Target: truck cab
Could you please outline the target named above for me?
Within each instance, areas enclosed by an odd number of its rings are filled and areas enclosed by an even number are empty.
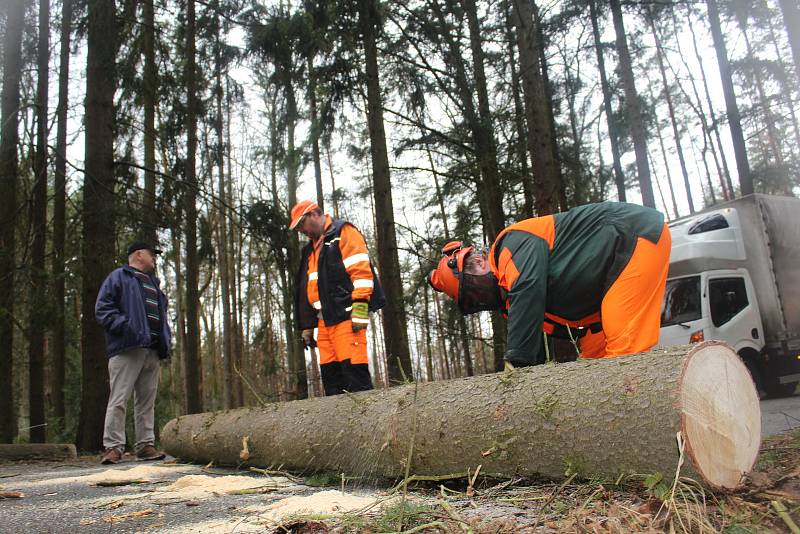
[[[763,328],[756,295],[748,271],[744,269],[711,270],[697,274],[671,278],[667,281],[662,309],[660,345],[668,346],[699,342],[708,339],[723,340],[737,351],[751,370],[751,374],[756,374],[758,356],[765,347]]]
[[[759,390],[771,396],[784,396],[792,393],[800,376],[800,341],[797,304],[800,249],[800,200],[787,198],[751,195],[669,223],[673,243],[661,317],[660,346],[670,346],[715,339],[724,341],[736,350],[750,371]]]

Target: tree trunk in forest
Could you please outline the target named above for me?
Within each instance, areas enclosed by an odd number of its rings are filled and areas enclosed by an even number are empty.
[[[222,337],[223,349],[223,405],[227,409],[239,406],[235,398],[233,347],[233,327],[231,319],[231,287],[228,245],[226,191],[224,157],[225,153],[224,148],[222,105],[222,96],[221,50],[222,45],[219,34],[219,25],[222,20],[218,20],[216,25],[215,62],[214,76],[215,82],[215,97],[216,113],[214,126],[217,139],[216,151],[214,158],[217,164],[218,181],[217,204],[219,220],[219,267],[221,295],[223,310],[223,333]]]
[[[307,61],[310,122],[309,134],[312,142],[312,156],[314,167],[314,171],[317,199],[317,203],[324,212],[324,197],[321,170],[321,158],[319,141],[321,128],[319,121],[317,105],[317,82],[316,73],[314,65],[314,54],[309,54]]]
[[[622,80],[625,97],[625,108],[635,152],[639,184],[643,205],[655,208],[655,202],[647,153],[647,137],[641,110],[641,105],[635,82],[621,8],[619,0],[609,0],[615,30],[620,76]]]
[[[377,55],[378,7],[376,0],[366,0],[360,6],[359,21],[362,33],[366,67],[367,99],[367,115],[373,176],[377,244],[380,275],[387,302],[382,312],[387,363],[390,383],[396,384],[413,378],[413,374],[409,350],[402,282],[394,220],[391,180],[382,112],[383,112]]]
[[[511,77],[511,91],[514,103],[514,124],[517,137],[514,141],[514,151],[520,166],[520,179],[522,186],[524,202],[522,214],[522,218],[529,218],[534,216],[533,180],[528,166],[527,139],[527,133],[525,129],[525,110],[521,95],[522,91],[515,52],[515,45],[516,39],[513,32],[512,16],[507,5],[506,10],[506,37],[509,61],[508,66]]]
[[[550,79],[549,68],[547,61],[546,47],[547,43],[544,34],[539,9],[535,2],[531,2],[534,19],[534,24],[536,44],[535,49],[539,56],[539,62],[545,99],[545,108],[548,120],[549,135],[551,140],[551,150],[554,163],[553,169],[558,185],[558,199],[561,212],[569,209],[566,193],[566,184],[563,178],[561,167],[561,160],[559,156],[555,114],[556,104],[554,98],[554,90]]]
[[[663,161],[671,201],[674,212],[676,218],[680,217],[679,211],[675,194],[672,174],[661,128],[661,121],[655,120],[655,131]],[[656,183],[661,197],[665,212],[669,219],[669,212],[663,196],[663,193],[660,189],[659,182],[656,178]],[[653,84],[647,75],[648,81],[648,89],[651,100],[656,101],[652,91]]]
[[[781,8],[788,37],[792,53],[793,60],[795,67],[795,74],[800,82],[800,2],[797,0],[778,0]]]
[[[557,172],[558,162],[553,158],[555,141],[548,114],[546,92],[541,70],[538,42],[532,8],[528,0],[512,0],[514,24],[517,30],[517,35],[522,84],[525,103],[526,117],[528,125],[528,148],[533,166],[535,211],[537,216],[551,214],[558,205],[561,187]]]
[[[50,387],[52,399],[55,434],[59,434],[63,431],[65,423],[65,355],[66,351],[65,326],[65,259],[64,252],[66,228],[66,168],[67,120],[70,42],[72,27],[72,0],[63,0],[62,9],[59,67],[57,118],[57,131],[54,178],[53,223],[53,249],[52,268],[53,290],[53,323],[52,330]]]
[[[226,158],[228,171],[227,192],[224,200],[230,208],[230,217],[228,228],[229,260],[228,258],[229,276],[231,283],[231,317],[233,332],[233,357],[238,369],[243,372],[247,368],[243,365],[244,349],[244,339],[250,339],[244,337],[242,315],[242,308],[244,301],[242,297],[242,279],[244,272],[242,265],[243,237],[241,232],[236,231],[242,227],[241,219],[236,220],[237,212],[232,207],[236,205],[236,198],[233,185],[236,181],[233,173],[231,131],[230,125],[232,124],[230,79],[226,68],[225,74],[226,86],[226,114],[228,127],[226,131],[226,141],[224,154]],[[244,394],[242,377],[237,374],[235,382],[238,406],[244,406]],[[248,280],[253,265],[248,263]]]
[[[695,213],[694,201],[692,196],[688,173],[680,136],[678,125],[676,119],[672,96],[667,79],[664,61],[664,53],[660,37],[657,32],[653,18],[652,8],[646,15],[656,46],[656,54],[663,87],[664,95],[667,105],[680,166],[681,170],[690,214]]]
[[[281,465],[290,470],[327,471],[367,477],[403,477],[410,451],[410,473],[417,475],[446,475],[482,465],[482,473],[502,477],[541,475],[563,479],[566,467],[581,476],[611,479],[630,473],[662,473],[667,480],[673,477],[680,457],[684,455],[686,473],[716,489],[736,489],[743,483],[742,476],[753,467],[761,441],[759,397],[746,367],[731,348],[717,341],[623,357],[545,365],[459,380],[433,382],[389,389],[253,408],[180,417],[168,423],[161,434],[165,450],[176,457],[205,463],[212,460],[223,465],[239,465],[242,436],[248,436],[251,465]]]
[[[712,196],[712,204],[716,204],[716,200],[712,183],[712,178],[707,161],[707,153],[711,151],[724,200],[730,200],[730,196],[718,155],[711,133],[707,117],[704,110],[702,100],[698,91],[696,81],[694,75],[689,75],[688,79],[691,86],[694,102],[692,100],[679,82],[678,86],[687,98],[690,106],[697,116],[701,123],[703,134],[703,139],[702,158]],[[683,51],[679,39],[676,43],[676,49],[685,69],[689,72],[691,72],[686,56]],[[682,31],[678,23],[677,16],[675,10],[671,10],[671,16],[675,35]],[[700,67],[702,74],[703,68],[701,63]],[[727,171],[727,164],[725,167],[725,174]],[[710,111],[713,115],[713,107]],[[697,59],[701,61],[702,57]]]
[[[473,119],[477,121],[473,127],[473,137],[475,141],[476,153],[481,171],[489,217],[489,239],[493,241],[496,236],[505,226],[505,217],[503,207],[503,189],[501,185],[497,160],[497,150],[489,100],[484,64],[484,55],[481,37],[483,32],[478,19],[475,0],[461,0],[461,4],[467,19],[470,36],[470,47],[473,60],[474,91],[477,95],[478,103],[477,116],[472,108]],[[469,95],[470,104],[473,103]],[[466,86],[466,75],[464,81]]]
[[[776,55],[776,61],[783,75],[778,76],[778,80],[783,94],[790,94],[794,91],[795,85],[791,80],[789,73],[791,69],[788,68],[782,57],[781,48],[777,34],[771,20],[768,20],[770,40]],[[795,150],[790,150],[790,154],[797,154],[796,150],[800,150],[800,123],[793,103],[789,98],[787,106],[782,106],[782,110],[778,113],[784,113],[783,109],[785,109],[791,119],[794,135],[794,145]]]
[[[470,37],[470,46],[473,59],[474,87],[469,84],[459,43],[449,32],[445,18],[437,3],[432,2],[443,31],[443,36],[448,44],[450,58],[449,62],[455,70],[457,83],[466,121],[470,128],[480,175],[476,180],[478,187],[478,201],[481,205],[484,225],[488,240],[492,241],[505,226],[505,217],[502,204],[502,189],[499,178],[496,145],[490,111],[484,67],[484,56],[480,37],[481,30],[477,16],[477,9],[473,0],[460,0],[468,22]],[[466,322],[461,318],[458,323],[464,360],[469,376],[473,374],[467,337]],[[476,91],[478,96],[478,108],[476,111],[472,97]],[[451,11],[455,12],[457,8],[452,0],[448,4]],[[504,338],[497,341],[503,344]]]
[[[118,45],[118,29],[115,2],[95,1],[88,4],[88,22],[85,115],[85,163],[82,212],[83,232],[81,247],[82,267],[81,319],[82,381],[81,409],[76,440],[77,448],[87,451],[96,451],[102,447],[103,424],[108,396],[108,378],[106,350],[103,329],[96,323],[94,311],[97,294],[105,278],[114,266],[114,245],[116,210],[114,160],[114,135],[115,115],[114,94],[116,87],[116,53]]]
[[[613,112],[611,100],[612,96],[606,72],[599,28],[596,0],[589,0],[590,12],[593,34],[595,52],[597,59],[603,97],[604,110],[606,117],[609,139],[611,145],[615,182],[617,189],[617,194],[619,202],[626,202],[625,180],[621,165],[619,145],[618,130]]]
[[[47,277],[45,261],[48,191],[48,111],[50,6],[48,0],[40,0],[38,19],[36,119],[37,127],[33,195],[31,211],[31,222],[33,237],[31,252],[31,276],[28,341],[29,387],[29,413],[30,441],[34,443],[42,443],[46,441],[47,433],[45,410],[45,341],[46,325],[51,319],[47,302]]]
[[[195,39],[196,29],[195,0],[188,0],[187,5],[186,40],[186,66],[185,79],[187,94],[187,153],[185,167],[186,186],[184,191],[185,239],[186,266],[185,271],[186,297],[186,340],[183,370],[186,410],[188,414],[202,412],[203,408],[199,313],[199,260],[197,248],[197,213],[196,198],[198,185],[196,173],[197,131],[197,116],[199,112],[197,89],[196,46]]]
[[[746,195],[754,192],[752,175],[750,169],[744,137],[741,125],[741,118],[732,79],[725,41],[721,28],[718,9],[716,0],[707,0],[709,22],[713,39],[727,111],[727,115],[739,177],[741,195]]]
[[[778,139],[778,135],[774,118],[770,103],[766,94],[765,84],[762,76],[760,70],[756,68],[753,76],[758,97],[758,106],[761,110],[767,133],[767,140],[776,168],[784,170],[784,160]],[[748,29],[747,20],[737,17],[745,43],[747,56],[751,63],[755,63],[757,60],[749,37],[747,33]],[[786,193],[791,195],[791,186]]]
[[[158,217],[155,207],[156,189],[156,178],[155,169],[156,165],[155,154],[156,133],[155,126],[155,111],[158,86],[154,41],[155,31],[154,6],[154,0],[144,0],[142,4],[143,10],[142,42],[144,61],[144,68],[142,92],[144,112],[144,133],[143,137],[144,153],[144,164],[143,227],[143,236],[145,240],[157,247],[157,239]]]
[[[291,336],[287,341],[291,387],[290,388],[294,399],[303,399],[308,397],[307,374],[305,360],[305,353],[302,341],[297,334],[299,330],[298,325],[294,324],[294,314],[292,310],[293,299],[296,291],[296,276],[301,262],[298,233],[294,231],[289,233],[287,285],[288,289],[284,301],[288,320],[294,325]],[[286,79],[284,87],[284,93],[286,100],[286,134],[287,138],[286,159],[286,165],[288,201],[289,208],[297,203],[298,172],[300,152],[295,149],[295,129],[299,116],[294,91],[287,68]]]
[[[4,385],[0,390],[0,443],[11,443],[16,433],[16,424],[14,404],[13,345],[15,292],[14,275],[16,268],[16,242],[15,235],[17,206],[18,160],[17,154],[21,73],[22,69],[21,46],[26,0],[10,0],[5,3],[5,20],[3,46],[3,61],[2,108],[0,114],[0,284],[0,382]]]
[[[175,292],[176,298],[171,305],[175,315],[174,351],[171,363],[171,374],[173,389],[171,393],[174,399],[184,399],[180,409],[185,412],[185,381],[183,376],[185,355],[185,335],[186,331],[185,322],[185,307],[184,274],[182,270],[181,237],[181,228],[173,226],[170,230],[174,260],[173,266],[175,275]]]
[[[687,14],[688,27],[692,38],[693,50],[700,69],[700,73],[703,84],[705,96],[711,119],[710,124],[710,128],[714,133],[724,174],[724,180],[723,189],[727,190],[727,200],[735,199],[735,195],[727,160],[719,131],[718,122],[716,118],[710,92],[708,85],[708,81],[703,64],[702,57],[698,45],[693,23],[688,12]],[[719,180],[723,181],[722,175]]]

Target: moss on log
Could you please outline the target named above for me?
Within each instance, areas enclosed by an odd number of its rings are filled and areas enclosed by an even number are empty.
[[[750,375],[733,350],[719,342],[663,349],[621,358],[581,361],[514,370],[509,372],[372,391],[180,417],[169,422],[160,434],[165,450],[179,458],[222,464],[239,464],[242,438],[249,435],[249,465],[273,466],[302,471],[328,470],[367,477],[401,477],[413,438],[414,442],[410,473],[418,475],[438,475],[462,472],[482,464],[482,473],[503,476],[536,474],[556,478],[572,473],[610,478],[629,473],[674,475],[679,457],[676,434],[682,435],[688,472],[713,488],[732,489],[741,485],[741,475],[753,467],[760,443],[760,406]]]

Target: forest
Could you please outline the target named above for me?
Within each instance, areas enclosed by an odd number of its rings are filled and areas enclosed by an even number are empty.
[[[124,263],[127,245],[142,238],[163,248],[157,271],[170,302],[169,319],[175,337],[172,358],[163,364],[156,410],[157,428],[178,415],[320,396],[317,366],[296,329],[293,297],[303,237],[287,229],[290,208],[300,199],[312,198],[330,214],[353,222],[365,235],[389,303],[369,324],[370,366],[376,388],[491,373],[503,369],[505,327],[499,312],[463,317],[449,300],[433,291],[425,280],[444,243],[457,239],[485,247],[510,222],[606,200],[634,202],[657,208],[672,220],[749,193],[800,194],[800,3],[796,0],[495,0],[303,0],[4,0],[0,17],[2,94],[0,159],[0,443],[69,441],[85,451],[99,451],[109,385],[104,335],[93,314],[98,289],[109,272]]]

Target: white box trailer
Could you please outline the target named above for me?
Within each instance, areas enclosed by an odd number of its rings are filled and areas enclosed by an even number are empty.
[[[800,378],[800,199],[754,194],[712,207],[699,213],[671,222],[672,245],[669,273],[663,308],[660,345],[666,346],[719,338],[734,347],[748,366],[759,388],[771,396],[783,396],[793,393]]]

